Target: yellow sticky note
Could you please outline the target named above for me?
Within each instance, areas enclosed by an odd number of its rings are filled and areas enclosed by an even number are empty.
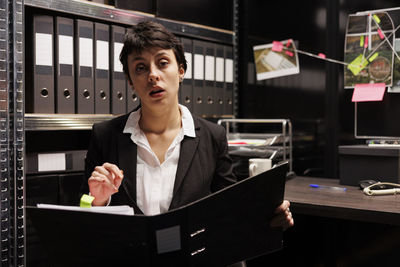
[[[374,13],[373,17],[375,21],[379,24],[381,21],[377,15],[375,14]]]
[[[378,52],[374,53],[369,59],[368,58],[369,62],[371,62],[380,54]]]
[[[367,66],[369,62],[368,61],[361,53],[357,58],[352,61],[347,67],[354,75],[358,75],[359,72]]]
[[[364,45],[364,36],[360,36],[360,47],[363,47]]]
[[[88,194],[83,194],[80,200],[80,207],[87,208],[91,208],[91,205],[94,199],[94,197],[92,196],[86,195]]]

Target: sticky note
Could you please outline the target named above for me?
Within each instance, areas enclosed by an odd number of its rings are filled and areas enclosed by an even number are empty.
[[[378,32],[380,39],[384,39],[385,36],[384,35],[382,31],[380,30],[382,29],[378,29]]]
[[[324,58],[325,60],[326,56],[326,55],[322,53],[320,53],[317,55],[321,58]]]
[[[354,89],[352,98],[352,102],[359,102],[378,101],[382,101],[384,95],[385,89],[385,83],[369,83],[367,84],[356,84]]]
[[[364,48],[366,48],[368,47],[368,36],[365,37]]]
[[[364,44],[364,36],[360,36],[360,46],[361,48]]]
[[[287,49],[291,44],[292,40],[290,39],[289,39],[286,44]]]
[[[285,51],[285,53],[291,57],[293,57],[294,54],[293,53],[289,51]]]
[[[86,194],[83,194],[80,200],[80,207],[87,208],[91,208],[91,205],[94,199],[94,197]]]
[[[283,48],[283,44],[281,42],[277,41],[273,41],[272,51],[279,52],[281,52]]]
[[[370,63],[371,62],[374,60],[375,60],[375,58],[380,54],[377,52],[375,53],[368,59]]]
[[[374,13],[373,17],[375,21],[379,24],[381,21],[377,15],[375,14]]]
[[[367,66],[369,62],[368,61],[361,53],[357,58],[352,61],[347,67],[354,75],[358,75],[359,72]]]

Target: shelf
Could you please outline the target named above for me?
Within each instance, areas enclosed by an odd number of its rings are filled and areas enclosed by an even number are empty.
[[[109,21],[118,24],[134,25],[145,19],[149,20],[153,20],[163,25],[175,34],[189,36],[206,40],[214,41],[232,45],[234,40],[234,32],[222,29],[216,28],[190,23],[165,19],[161,18],[157,18],[152,14],[143,13],[129,10],[119,9],[109,5],[100,4],[86,1],[76,0],[25,0],[23,5],[33,7],[46,9],[80,16],[89,17],[99,20]]]
[[[100,114],[102,115],[90,114],[29,114],[25,114],[25,131],[34,131],[57,130],[91,130],[93,124],[99,122],[117,117],[116,115]]]

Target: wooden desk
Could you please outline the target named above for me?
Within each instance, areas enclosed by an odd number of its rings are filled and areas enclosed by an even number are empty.
[[[393,225],[400,225],[400,195],[376,196],[366,196],[359,187],[351,186],[346,186],[340,185],[338,179],[332,179],[305,177],[297,176],[286,182],[285,198],[291,202],[291,209],[293,213],[317,216],[376,223],[381,223]],[[311,188],[309,184],[314,184],[345,187],[348,189],[344,192],[326,189]]]

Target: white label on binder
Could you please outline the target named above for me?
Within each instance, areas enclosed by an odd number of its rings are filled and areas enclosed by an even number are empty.
[[[96,69],[107,70],[109,70],[109,45],[108,41],[96,40]]]
[[[35,33],[35,65],[48,66],[53,66],[53,39],[52,34],[39,33]]]
[[[220,57],[217,57],[216,60],[216,81],[219,82],[224,82],[224,59]]]
[[[156,231],[157,249],[158,254],[174,251],[182,249],[181,248],[180,226],[179,225],[159,230]]]
[[[59,56],[59,64],[64,64],[73,65],[73,38],[72,36],[60,35],[58,36]]]
[[[204,78],[204,56],[199,54],[195,54],[194,57],[194,78],[197,80],[203,80]]]
[[[225,81],[229,83],[233,83],[233,60],[231,59],[226,59],[225,62],[225,68],[226,66],[225,73]]]
[[[90,38],[79,37],[79,60],[80,66],[89,67],[93,67],[93,40]]]
[[[66,157],[65,153],[52,153],[50,154],[38,154],[38,170],[39,172],[44,171],[65,171],[66,169]]]
[[[206,65],[205,66],[205,79],[208,81],[214,81],[215,79],[215,57],[213,56],[206,55],[205,60]]]
[[[123,68],[122,64],[119,59],[120,54],[123,47],[123,43],[116,43],[118,42],[114,43],[114,71],[117,72],[123,72]]]
[[[192,79],[192,53],[186,52],[185,53],[185,58],[187,62],[187,69],[185,74],[185,78],[190,79]]]

